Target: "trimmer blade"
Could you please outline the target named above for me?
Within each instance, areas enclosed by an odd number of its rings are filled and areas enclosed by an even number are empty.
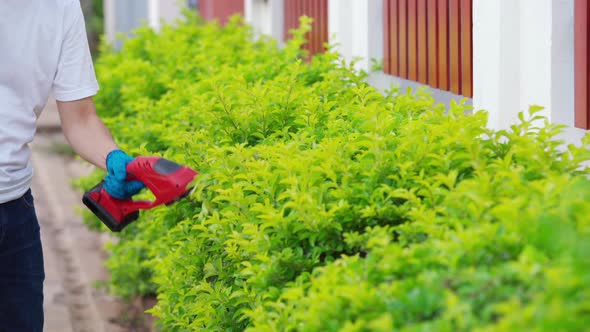
[[[168,206],[171,205],[187,197],[193,192],[195,188],[194,187],[189,190],[185,191],[183,194],[169,202],[164,205]]]

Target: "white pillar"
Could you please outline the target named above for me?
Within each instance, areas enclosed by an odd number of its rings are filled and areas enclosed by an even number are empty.
[[[328,27],[330,40],[330,44],[336,45],[336,49],[348,62],[358,57],[357,69],[370,70],[371,66],[371,58],[380,61],[383,59],[383,0],[366,0],[362,1],[354,0],[329,0],[328,5]]]
[[[488,126],[494,129],[505,129],[516,122],[518,113],[522,111],[526,112],[532,104],[546,107],[542,114],[553,122],[574,126],[574,110],[573,96],[574,84],[574,59],[573,8],[574,0],[498,0],[494,1],[482,0],[473,0],[473,19],[474,93],[473,102],[475,110],[486,110],[490,113]],[[571,129],[566,136],[570,136],[575,130]]]
[[[473,104],[476,111],[483,109],[489,112],[488,126],[495,129],[506,127],[516,119],[520,106],[520,69],[519,65],[520,59],[519,51],[520,47],[519,28],[519,1],[507,0],[473,0],[473,81],[474,89]]]
[[[570,126],[558,137],[568,143],[579,144],[588,131],[582,129],[574,128],[575,122],[574,85],[574,15],[574,0],[561,0],[559,1],[552,1],[552,23],[551,54],[551,101],[550,105],[551,119],[553,122]]]
[[[150,27],[157,31],[161,28],[162,23],[173,23],[173,21],[182,17],[182,9],[186,6],[185,2],[181,2],[178,0],[149,0],[148,14],[149,22]]]
[[[158,31],[160,28],[159,4],[160,0],[148,0],[148,18],[149,26],[155,30]]]
[[[565,1],[553,1],[552,6],[553,15],[552,20],[551,57],[552,61],[551,74],[553,87],[551,94],[551,99],[552,121],[571,126],[575,125],[574,84],[574,0],[567,0]]]
[[[245,20],[253,27],[255,34],[260,35],[267,35],[272,37],[281,43],[283,40],[283,24],[284,20],[283,9],[283,0],[245,0]]]
[[[552,4],[553,0],[520,0],[520,66],[521,70],[520,89],[520,99],[519,110],[527,110],[532,105],[539,105],[545,107],[545,110],[540,114],[551,118],[551,102],[552,80],[551,74],[552,62],[551,46],[552,30]]]
[[[182,13],[183,9],[185,9],[187,5],[187,1],[171,0],[160,0],[159,15],[160,19],[167,23],[172,23],[176,20],[182,18]]]
[[[115,14],[115,0],[105,0],[103,4],[104,16],[105,38],[109,44],[114,44],[116,37],[116,30],[115,21],[116,23]]]

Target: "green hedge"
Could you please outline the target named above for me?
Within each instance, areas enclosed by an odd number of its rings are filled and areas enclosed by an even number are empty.
[[[411,93],[394,89],[384,94],[364,83],[365,75],[354,71],[331,52],[316,56],[308,63],[300,46],[310,23],[306,19],[287,46],[280,48],[271,39],[254,40],[250,29],[236,18],[223,29],[190,16],[187,21],[157,33],[141,28],[120,52],[104,51],[96,66],[102,90],[96,98],[98,109],[122,147],[132,154],[159,155],[194,167],[201,173],[189,200],[143,213],[139,221],[129,226],[109,248],[112,254],[108,261],[113,292],[124,297],[157,293],[158,304],[152,311],[165,331],[376,331],[561,330],[580,331],[590,327],[590,191],[589,170],[580,164],[590,159],[588,136],[581,147],[560,148],[556,137],[561,128],[543,122],[534,109],[509,131],[486,130],[486,112],[467,115],[469,107],[452,103],[448,110],[423,92]],[[102,173],[80,181],[82,188],[95,183]],[[101,227],[95,220],[88,221],[93,228]]]

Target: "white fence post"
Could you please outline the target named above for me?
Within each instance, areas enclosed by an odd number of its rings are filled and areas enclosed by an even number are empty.
[[[551,95],[551,100],[552,120],[558,123],[574,126],[575,120],[574,89],[574,0],[567,0],[563,1],[553,1],[551,10],[553,14],[552,19],[551,57],[552,64],[551,71],[551,80],[553,87]]]
[[[159,5],[160,0],[149,0],[148,3],[148,18],[149,26],[154,29],[154,30],[159,31],[160,27],[160,12],[159,14],[160,8],[160,3]]]
[[[473,104],[476,111],[483,109],[489,112],[488,126],[495,129],[506,127],[515,120],[520,106],[520,71],[519,64],[520,60],[519,29],[519,1],[505,0],[490,1],[486,0],[474,0],[473,5],[473,83],[474,89]]]
[[[149,21],[149,3],[144,0],[128,0],[124,1],[110,0],[106,0],[103,5],[104,6],[105,22],[105,32],[108,42],[118,48],[122,45],[116,38],[119,33],[127,34],[136,28]]]
[[[487,110],[489,114],[488,127],[495,129],[506,129],[517,121],[517,116],[520,111],[527,111],[532,104],[546,107],[542,114],[554,122],[570,126],[561,137],[571,144],[579,141],[586,131],[573,128],[574,122],[574,20],[573,16],[574,0],[498,0],[494,1],[482,0],[473,0],[473,20],[474,92],[473,103],[475,110]]]
[[[383,0],[366,0],[362,1],[352,0],[329,0],[328,5],[329,34],[330,44],[335,45],[337,51],[349,62],[357,57],[361,58],[357,64],[357,69],[370,71],[371,67],[371,59],[381,61],[383,57]]]
[[[113,44],[116,38],[115,15],[115,0],[104,0],[103,7],[104,12],[104,16],[105,38],[109,44]]]
[[[149,6],[148,10],[149,24],[154,30],[159,31],[163,22],[166,23],[173,23],[177,19],[182,17],[182,10],[186,5],[186,3],[182,3],[177,0],[149,0]]]
[[[283,41],[283,26],[284,18],[283,12],[284,0],[245,0],[245,19],[253,28],[255,33],[258,35],[264,34],[272,37],[280,43]]]
[[[520,99],[519,110],[526,112],[531,105],[540,105],[547,108],[541,113],[551,119],[551,101],[552,81],[551,72],[552,64],[551,43],[553,22],[552,19],[552,4],[553,0],[520,0],[520,62],[521,74]]]

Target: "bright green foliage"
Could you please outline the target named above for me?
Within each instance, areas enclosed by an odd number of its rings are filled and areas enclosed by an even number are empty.
[[[315,56],[309,63],[301,61],[303,36],[310,23],[306,19],[293,40],[282,49],[266,38],[255,42],[249,29],[235,19],[224,29],[192,18],[176,27],[165,27],[160,35],[144,28],[117,53],[105,52],[96,64],[102,89],[97,99],[98,109],[124,149],[133,154],[160,155],[200,170],[195,190],[188,200],[143,213],[141,219],[122,232],[107,264],[111,271],[113,291],[122,296],[156,293],[160,302],[153,310],[165,331],[376,331],[559,330],[582,331],[590,324],[590,182],[581,163],[590,159],[587,138],[582,147],[560,148],[555,138],[561,129],[555,125],[532,126],[543,121],[532,108],[532,120],[523,120],[511,130],[495,132],[485,128],[486,112],[464,115],[469,107],[452,103],[448,111],[423,93],[404,93],[395,89],[385,95],[364,83],[364,77],[338,61],[334,53]],[[80,182],[85,187],[97,181],[97,176]]]

